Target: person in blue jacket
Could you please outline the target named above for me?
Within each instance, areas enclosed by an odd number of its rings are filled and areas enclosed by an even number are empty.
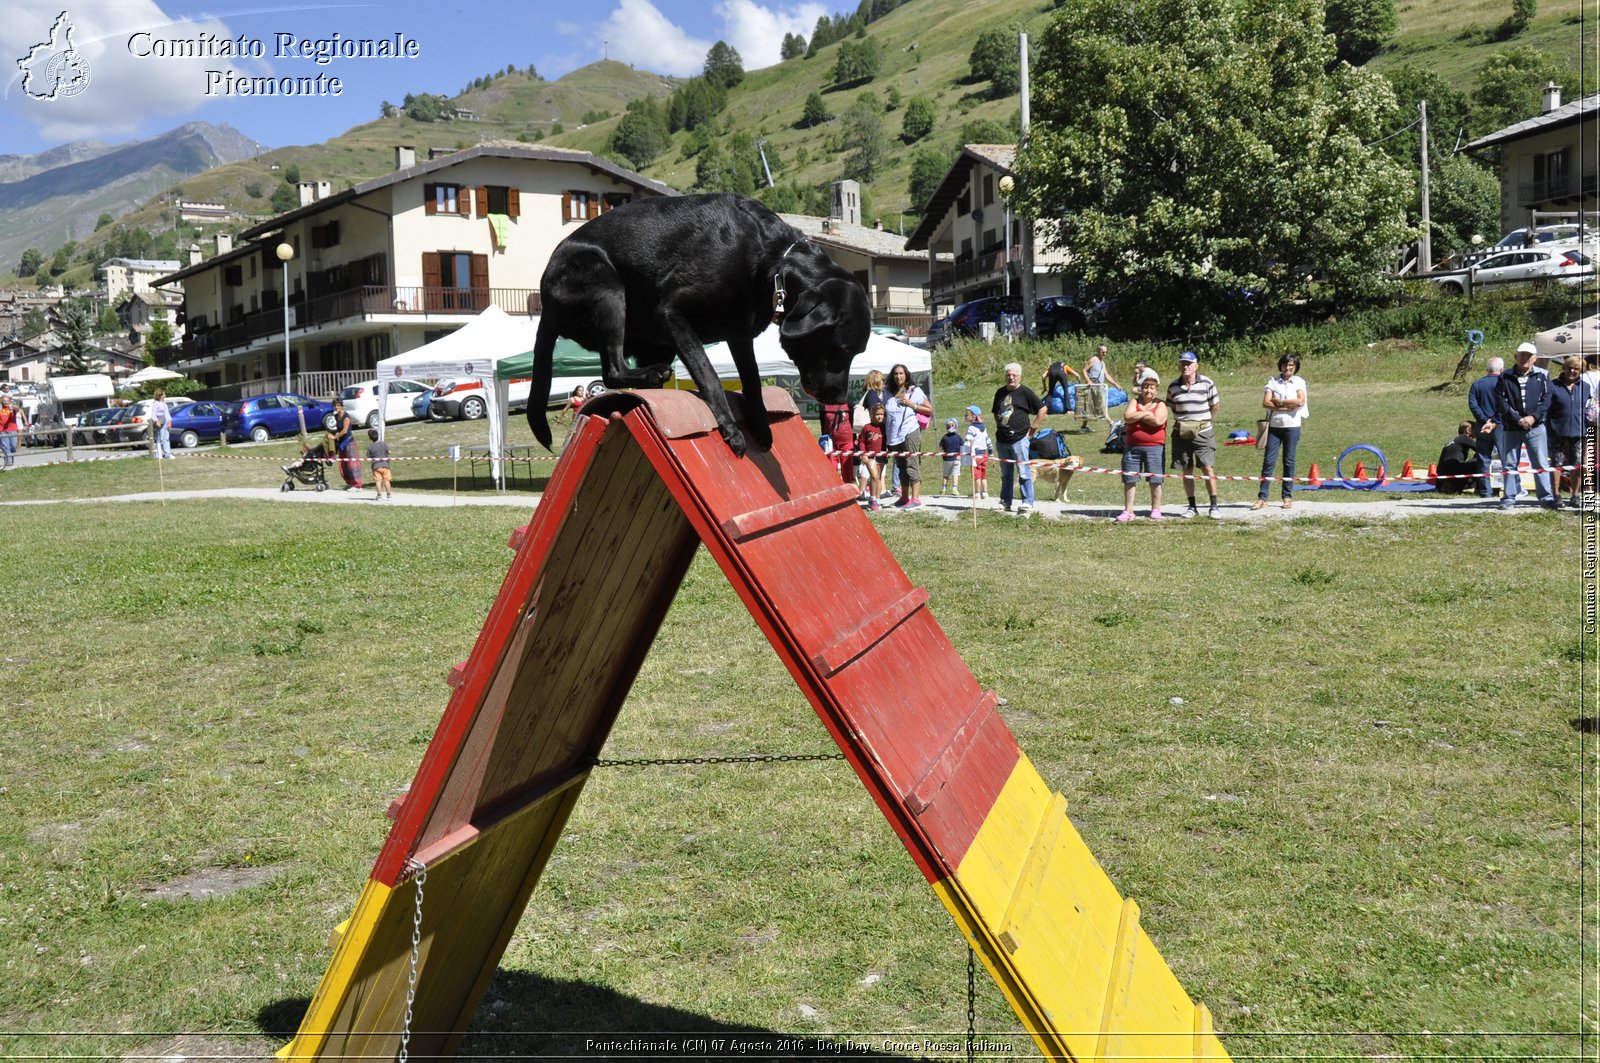
[[[1558,508],[1559,501],[1551,486],[1547,423],[1552,397],[1553,386],[1547,373],[1533,364],[1537,353],[1534,343],[1526,342],[1518,346],[1513,369],[1500,374],[1497,387],[1497,411],[1501,434],[1500,451],[1504,474],[1500,509],[1511,509],[1522,488],[1518,468],[1520,451],[1525,445],[1534,474],[1536,491],[1539,502],[1548,508]]]
[[[1582,451],[1587,426],[1585,412],[1592,395],[1591,386],[1580,378],[1584,368],[1582,357],[1573,355],[1566,358],[1560,376],[1553,382],[1548,424],[1552,464],[1557,467],[1574,466],[1570,471],[1559,473],[1555,482],[1555,494],[1559,500],[1561,480],[1566,480],[1570,487],[1569,503],[1574,509],[1581,506],[1580,492],[1588,489],[1586,468]]]
[[[1477,495],[1483,498],[1493,498],[1494,486],[1490,476],[1493,458],[1497,451],[1499,439],[1497,400],[1496,396],[1499,378],[1504,369],[1504,359],[1492,356],[1487,362],[1485,374],[1471,384],[1468,396],[1469,409],[1474,420],[1474,435],[1477,457],[1477,466],[1480,478],[1476,485]]]

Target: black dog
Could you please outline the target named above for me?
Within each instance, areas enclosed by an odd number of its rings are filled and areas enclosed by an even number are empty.
[[[646,198],[633,201],[584,224],[557,246],[541,280],[542,313],[534,351],[531,395],[548,395],[555,341],[564,336],[601,355],[603,380],[608,387],[659,387],[670,378],[673,358],[680,358],[713,413],[727,445],[739,457],[748,449],[703,344],[726,340],[738,367],[751,439],[763,450],[772,445],[752,341],[777,317],[782,347],[798,368],[802,389],[825,404],[846,403],[850,361],[865,347],[870,331],[870,311],[862,285],[814,244],[758,202],[730,194]],[[552,439],[543,402],[530,402],[527,415],[535,438],[549,449]]]

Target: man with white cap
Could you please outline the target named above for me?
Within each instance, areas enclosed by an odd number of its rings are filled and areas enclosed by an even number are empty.
[[[1180,373],[1167,388],[1167,403],[1173,414],[1175,435],[1172,441],[1173,467],[1182,469],[1187,505],[1181,516],[1191,518],[1198,515],[1196,492],[1197,471],[1205,477],[1209,495],[1209,517],[1219,517],[1213,424],[1219,405],[1219,390],[1211,379],[1199,373],[1197,356],[1191,351],[1184,351],[1179,358]]]
[[[1524,342],[1517,348],[1514,366],[1500,375],[1496,395],[1496,402],[1501,435],[1500,452],[1504,472],[1502,496],[1499,505],[1503,510],[1512,508],[1522,486],[1518,469],[1520,452],[1525,445],[1534,474],[1537,497],[1546,508],[1555,508],[1560,504],[1551,487],[1546,421],[1552,398],[1552,386],[1547,373],[1533,364],[1538,351],[1532,342]]]

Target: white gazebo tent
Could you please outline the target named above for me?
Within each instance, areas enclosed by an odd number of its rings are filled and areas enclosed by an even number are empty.
[[[904,364],[917,384],[932,398],[931,355],[927,350],[876,333],[869,335],[866,349],[855,356],[851,365],[852,396],[859,399],[866,374],[875,369],[887,374],[897,364]],[[760,378],[777,386],[789,390],[802,410],[806,409],[808,398],[800,390],[798,370],[780,345],[780,328],[773,324],[753,340]],[[737,384],[740,378],[727,343],[707,345],[706,351],[713,367],[724,382]],[[695,386],[682,362],[674,361],[674,380],[668,386],[693,390]]]
[[[378,382],[379,432],[387,432],[384,420],[388,382],[397,379],[435,379],[445,377],[473,377],[483,382],[491,464],[496,485],[502,482],[501,456],[505,449],[509,381],[496,379],[496,365],[501,359],[525,353],[533,349],[538,319],[514,317],[493,304],[455,331],[417,349],[377,362],[375,376]]]
[[[1600,353],[1600,313],[1535,334],[1534,341],[1539,358],[1558,360],[1574,354],[1584,356]]]

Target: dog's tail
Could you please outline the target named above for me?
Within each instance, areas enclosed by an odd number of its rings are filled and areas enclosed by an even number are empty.
[[[553,323],[551,315],[547,314],[540,318],[534,350],[527,417],[534,438],[548,450],[552,449],[552,433],[548,422],[547,407],[553,374],[553,352],[558,336],[558,327]]]

